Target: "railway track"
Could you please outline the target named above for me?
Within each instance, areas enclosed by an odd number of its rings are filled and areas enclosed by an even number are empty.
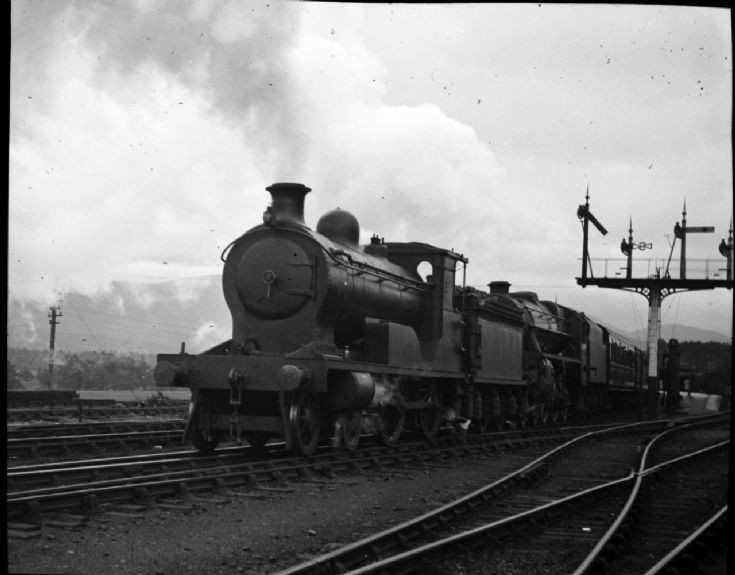
[[[201,456],[190,450],[164,454],[16,467],[8,468],[7,515],[9,519],[37,518],[43,513],[104,507],[106,503],[150,503],[155,500],[187,497],[189,493],[203,493],[294,488],[283,486],[288,482],[331,481],[337,476],[363,473],[383,475],[404,474],[437,466],[447,466],[456,458],[523,450],[520,460],[527,460],[546,450],[548,445],[563,442],[580,433],[580,427],[518,431],[466,437],[446,437],[430,442],[407,443],[392,447],[364,445],[353,454],[325,447],[310,458],[284,456],[284,446],[270,443],[266,454],[248,447],[221,448],[212,456]],[[520,461],[514,457],[506,457],[504,465],[516,466]]]
[[[127,454],[136,449],[149,449],[155,446],[171,447],[180,443],[186,424],[185,419],[175,412],[172,417],[153,419],[143,419],[91,421],[72,423],[51,423],[39,424],[17,423],[7,425],[7,458],[15,464],[26,459],[37,459],[48,458],[69,459],[82,454],[100,456],[115,451]],[[603,415],[595,419],[602,426],[606,420]]]
[[[180,426],[183,431],[185,421],[179,418],[173,419],[145,420],[125,420],[98,422],[28,425],[7,425],[7,439],[38,438],[58,436],[99,434],[134,431],[144,429],[167,429],[173,426]]]
[[[43,406],[16,408],[7,408],[7,422],[61,421],[59,420],[73,419],[79,421],[100,420],[133,416],[148,417],[183,417],[186,413],[188,403],[182,401],[174,404],[159,405],[123,404],[110,403],[109,401],[97,402],[84,401],[74,405],[67,405],[59,407],[51,407]]]
[[[116,480],[126,481],[131,478],[149,478],[166,472],[170,473],[181,470],[209,470],[218,466],[222,467],[239,464],[251,460],[254,456],[251,449],[246,447],[219,448],[216,455],[202,456],[191,450],[183,450],[161,454],[146,454],[77,461],[72,463],[62,462],[13,467],[7,471],[8,492],[24,492],[48,489],[67,489],[71,487],[90,486]]]
[[[717,575],[727,572],[727,550],[730,539],[727,532],[728,512],[727,505],[714,513],[697,528],[681,541],[646,571],[644,575],[657,575],[662,574],[695,572],[698,567],[700,575]]]
[[[191,498],[246,496],[261,497],[269,491],[279,493],[299,490],[299,484],[328,483],[358,474],[390,477],[422,472],[428,469],[453,465],[457,458],[485,456],[497,462],[492,469],[499,477],[535,459],[551,445],[558,445],[581,433],[590,432],[590,428],[565,428],[499,433],[465,438],[447,437],[430,444],[425,442],[401,445],[396,448],[363,446],[355,455],[327,449],[311,458],[283,458],[283,446],[272,445],[270,454],[247,455],[254,450],[241,447],[218,450],[214,457],[195,456],[193,452],[186,452],[86,461],[70,464],[58,463],[10,468],[8,472],[7,512],[9,532],[40,533],[41,525],[55,521],[68,522],[70,516],[75,525],[85,524],[89,512],[115,513],[119,511],[140,513],[153,506],[186,507]],[[641,433],[666,423],[656,422],[636,425]]]
[[[610,519],[625,509],[632,486],[643,477],[653,477],[656,473],[646,458],[636,465],[644,445],[648,445],[652,434],[658,437],[670,423],[631,425],[588,433],[575,438],[483,488],[414,519],[284,570],[281,575],[345,573],[405,573],[418,571],[428,573],[508,573],[537,572],[539,559],[543,558],[548,573],[570,572],[585,559],[578,550],[594,548],[597,541],[601,555],[587,558],[589,568],[600,568],[616,551],[607,545],[616,533],[608,533]],[[699,459],[721,466],[728,456],[729,439],[699,454]],[[501,560],[487,557],[487,549],[511,550]],[[727,468],[725,464],[720,493],[727,497]],[[703,433],[700,443],[709,444],[716,433]],[[689,461],[679,457],[659,471]],[[697,464],[690,464],[681,474],[685,475]],[[729,437],[729,426],[719,434]],[[700,425],[721,425],[714,420]]]
[[[642,457],[635,483],[626,502],[607,531],[575,571],[575,575],[612,570],[621,575],[635,575],[641,573],[660,573],[665,566],[683,566],[694,558],[685,559],[684,555],[699,532],[727,516],[727,473],[729,462],[729,439],[705,449],[686,441],[691,451],[677,455],[659,449],[669,431],[651,441]],[[711,497],[712,490],[720,492],[720,497]]]
[[[121,426],[102,425],[98,433],[71,433],[67,435],[48,435],[8,438],[6,445],[8,459],[36,458],[66,456],[81,453],[98,453],[111,450],[126,452],[133,449],[148,448],[180,444],[185,424],[182,420],[159,421],[152,422],[129,422]]]

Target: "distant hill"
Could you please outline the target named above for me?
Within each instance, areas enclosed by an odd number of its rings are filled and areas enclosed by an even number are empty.
[[[84,350],[130,352],[148,354],[179,352],[182,341],[186,343],[186,350],[191,353],[199,353],[231,337],[230,314],[223,297],[220,276],[205,276],[195,278],[146,284],[129,282],[113,282],[108,291],[91,296],[74,293],[67,294],[59,302],[62,315],[56,328],[56,349],[72,353]],[[12,299],[8,304],[7,346],[14,348],[48,349],[49,343],[48,305],[23,303]],[[681,341],[690,341],[731,343],[730,337],[722,333],[688,326],[667,324],[662,327],[662,338],[667,340],[673,337]],[[644,328],[631,332],[616,330],[644,345],[647,333]]]
[[[668,341],[671,339],[676,339],[681,342],[687,341],[702,342],[714,342],[730,344],[732,342],[730,337],[720,332],[682,325],[663,324],[661,328],[661,339]],[[644,345],[647,338],[647,328],[642,328],[632,332],[623,332],[624,335]]]
[[[66,294],[59,302],[62,315],[56,328],[56,349],[71,352],[86,350],[149,353],[165,353],[178,352],[182,342],[186,342],[186,350],[192,353],[203,351],[231,337],[229,311],[223,299],[220,276],[207,276],[195,278],[147,284],[127,282],[113,282],[109,291],[92,296],[75,293]],[[49,331],[48,306],[11,300],[8,305],[7,347],[49,348]]]

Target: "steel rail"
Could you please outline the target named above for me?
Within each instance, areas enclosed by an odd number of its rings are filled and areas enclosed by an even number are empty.
[[[424,545],[359,568],[347,571],[339,571],[347,575],[365,575],[371,573],[389,573],[396,572],[399,566],[412,562],[420,564],[421,559],[479,536],[486,536],[489,531],[511,525],[526,520],[555,508],[562,507],[622,486],[634,480],[637,486],[640,477],[651,474],[648,472],[641,474],[632,470],[628,476],[584,490],[580,492],[503,519]],[[668,467],[729,445],[729,440],[666,462],[663,466]],[[276,574],[281,575],[290,572],[286,570]]]
[[[377,548],[381,545],[392,544],[403,534],[410,531],[420,530],[422,526],[430,527],[432,523],[439,523],[443,515],[460,513],[462,508],[477,505],[482,500],[487,499],[495,492],[509,485],[518,478],[522,478],[541,468],[558,455],[584,440],[609,434],[638,431],[647,431],[653,427],[660,427],[669,423],[659,420],[622,425],[618,425],[595,431],[585,433],[559,446],[509,474],[469,494],[403,523],[344,546],[333,551],[279,572],[279,575],[290,575],[305,573],[333,573],[342,572],[352,557],[364,555],[366,549]]]
[[[126,474],[125,469],[139,470],[142,464],[138,461],[120,463],[112,465],[100,465],[34,472],[38,474],[58,475],[64,471],[72,475],[82,472],[94,473],[115,470],[121,473],[121,477],[98,480],[81,484],[58,485],[22,491],[8,492],[7,503],[11,505],[21,501],[25,502],[31,499],[46,500],[55,494],[63,495],[70,491],[85,488],[101,492],[106,488],[121,485],[132,485],[160,478],[175,478],[181,482],[191,476],[199,476],[203,474],[224,479],[231,479],[241,475],[266,478],[278,477],[284,480],[301,478],[307,473],[320,472],[328,463],[332,472],[337,467],[344,471],[357,469],[369,471],[375,468],[376,460],[382,460],[381,465],[398,462],[397,470],[406,469],[401,466],[397,455],[408,455],[410,453],[398,454],[389,450],[381,450],[377,453],[368,451],[355,457],[345,453],[341,460],[333,458],[332,454],[305,460],[301,457],[271,460],[241,461],[241,454],[235,453],[226,457],[235,461],[223,461],[221,456],[217,455],[207,457],[167,458],[145,462],[146,466],[171,466],[178,463],[187,466],[183,469],[170,469],[137,475]],[[437,450],[425,449],[421,451],[410,451],[413,463],[428,464],[436,462]],[[12,480],[23,479],[23,474],[12,473],[7,476]],[[245,483],[250,483],[253,479],[248,479]]]
[[[490,531],[512,525],[532,518],[538,515],[602,493],[629,483],[636,476],[632,470],[628,475],[619,479],[586,489],[582,491],[505,518],[429,543],[356,569],[343,572],[347,575],[360,575],[377,572],[390,573],[400,565],[410,562],[420,562],[422,558],[465,542],[470,539],[480,536],[486,536]],[[283,571],[275,575],[282,575],[289,571]]]
[[[658,435],[649,442],[641,457],[638,470],[636,474],[636,482],[626,503],[612,524],[587,556],[574,571],[572,575],[582,575],[588,571],[608,544],[627,516],[638,496],[644,477],[672,463],[688,458],[689,455],[679,457],[653,467],[647,468],[649,457],[652,449],[658,442],[671,433],[678,432],[682,428],[671,428]],[[689,428],[706,424],[706,422],[700,422],[683,426]]]
[[[195,458],[190,455],[182,457],[168,457],[145,461],[137,460],[27,472],[12,472],[7,475],[9,488],[7,492],[8,498],[24,495],[58,493],[77,487],[102,487],[120,482],[133,482],[153,478],[162,474],[172,476],[177,471],[169,467],[179,467],[190,473],[194,473],[212,469],[226,464],[231,470],[232,466],[224,462],[222,454],[204,458]],[[29,489],[15,489],[17,483],[46,484],[46,486]],[[224,456],[224,458],[232,458],[241,461],[242,451],[240,453]],[[143,472],[145,467],[155,467],[157,471]],[[133,475],[134,471],[143,475]],[[118,477],[109,477],[112,473]],[[249,465],[247,462],[240,465]]]
[[[33,425],[7,425],[7,439],[39,439],[56,436],[81,435],[86,435],[98,433],[117,433],[125,431],[163,429],[177,428],[183,432],[186,421],[182,418],[170,418],[158,420],[126,420],[99,422]]]
[[[306,460],[299,458],[299,462],[310,463],[312,468],[341,466],[349,472],[348,466],[368,468],[366,461],[374,461],[379,457],[388,463],[393,459],[399,463],[401,457],[410,456],[415,459],[423,452],[432,452],[435,458],[445,453],[454,453],[460,450],[479,451],[494,451],[514,445],[521,444],[558,441],[578,432],[570,429],[559,430],[547,429],[533,432],[513,432],[472,437],[465,443],[450,437],[437,439],[431,442],[424,441],[389,447],[379,445],[373,446],[363,445],[353,457],[346,452],[335,452],[326,448]],[[138,464],[152,467],[179,457],[198,462],[213,461],[221,462],[222,457],[241,456],[252,454],[253,449],[249,446],[230,446],[217,449],[213,455],[205,456],[193,451],[178,451],[166,453],[146,454],[90,459],[72,462],[56,462],[7,468],[7,477],[12,480],[24,480],[33,476],[56,475],[55,483],[60,483],[65,475],[77,476],[80,471],[97,469],[101,471],[109,470],[116,466],[124,466],[128,464]],[[268,459],[280,458],[283,447],[283,442],[273,442],[266,446]]]
[[[725,505],[680,543],[665,556],[642,575],[657,575],[676,561],[679,557],[689,546],[695,542],[714,525],[723,518],[726,518],[728,513],[728,505]]]
[[[128,463],[140,463],[164,461],[170,458],[186,457],[193,458],[201,455],[195,450],[182,450],[158,453],[149,453],[68,461],[59,461],[27,465],[8,467],[6,470],[9,477],[15,474],[25,474],[42,473],[51,471],[58,472],[73,471],[80,468]],[[211,457],[226,455],[233,453],[243,454],[252,448],[246,446],[234,446],[217,448]]]
[[[181,414],[186,413],[186,406],[182,403],[181,407],[169,405],[141,407],[131,406],[103,406],[85,407],[81,410],[77,407],[45,408],[33,408],[23,409],[11,408],[7,409],[7,421],[25,421],[37,419],[59,418],[60,417],[92,419],[134,414],[148,415]]]
[[[556,438],[547,435],[555,430],[543,430],[544,434],[534,439],[526,432],[519,434],[502,434],[509,437],[498,438],[496,434],[475,437],[470,441],[440,441],[405,444],[389,448],[370,447],[358,450],[358,457],[350,456],[346,451],[340,454],[332,452],[314,456],[308,459],[256,461],[243,464],[236,472],[230,472],[232,465],[226,468],[209,466],[203,470],[193,470],[190,477],[179,474],[172,480],[163,478],[171,478],[175,472],[168,470],[156,473],[163,485],[168,481],[180,485],[199,486],[203,489],[221,488],[227,486],[250,486],[260,478],[270,482],[275,479],[281,482],[287,478],[308,479],[312,473],[332,475],[336,469],[349,473],[358,470],[382,472],[386,464],[394,466],[398,472],[407,463],[401,459],[409,458],[411,464],[432,465],[446,456],[455,457],[462,453],[469,454],[496,450],[504,443],[546,442],[565,439],[573,431],[559,431]],[[93,488],[90,484],[70,492],[69,487],[48,491],[39,490],[17,493],[7,499],[8,516],[23,516],[30,507],[32,516],[46,509],[59,509],[65,506],[85,506],[85,495],[105,497],[105,490],[127,492],[128,499],[135,499],[134,487],[150,483],[150,475],[133,480],[128,476],[126,485],[108,482],[102,487]],[[671,423],[665,420],[655,420],[610,428],[622,433],[626,429],[639,429],[643,431]],[[206,481],[202,484],[199,479],[206,474]],[[153,458],[149,463],[158,464]],[[64,470],[56,467],[57,472]]]
[[[429,467],[449,458],[492,451],[518,444],[545,443],[567,439],[574,431],[557,431],[555,436],[549,435],[556,430],[546,429],[534,438],[529,432],[512,432],[500,438],[495,434],[473,437],[471,441],[458,443],[450,438],[444,441],[421,442],[390,447],[380,446],[360,448],[355,456],[345,452],[327,452],[307,458],[271,459],[245,462],[240,465],[219,464],[186,471],[191,475],[169,470],[154,473],[162,485],[166,485],[166,481],[201,489],[252,486],[260,480],[284,482],[289,479],[309,480],[314,474],[332,476],[337,471],[349,473],[360,472],[397,473],[417,465]],[[151,484],[151,474],[137,477],[125,476],[124,484],[109,480],[103,484],[89,484],[46,488],[9,493],[6,502],[7,516],[37,515],[40,511],[86,506],[85,494],[104,499],[107,492],[127,492],[129,501],[135,499],[134,487]],[[77,469],[49,466],[35,471],[51,473],[76,473]],[[166,464],[154,458],[145,463],[151,465]],[[121,466],[130,463],[133,468],[141,462],[128,462],[122,457]],[[207,458],[192,457],[190,462],[207,461]],[[386,466],[392,466],[395,471],[387,471]],[[200,480],[203,474],[207,479],[203,484]],[[218,459],[216,454],[209,461]],[[123,498],[118,494],[115,499]]]
[[[52,437],[34,438],[8,439],[6,444],[7,456],[15,457],[39,456],[43,453],[65,453],[74,450],[98,448],[102,446],[117,445],[126,447],[130,444],[146,444],[156,441],[163,441],[167,443],[173,441],[180,440],[182,431],[177,429],[169,430],[155,430],[124,432],[108,434],[73,435]]]
[[[514,479],[539,469],[563,451],[570,448],[578,442],[592,437],[625,432],[646,431],[675,424],[669,420],[654,420],[630,424],[613,426],[609,428],[587,433],[553,449],[544,455],[506,476],[465,496],[420,516],[327,553],[281,571],[277,575],[290,575],[310,573],[344,573],[355,557],[364,557],[369,550],[378,550],[387,543],[396,546],[395,541],[405,537],[406,532],[430,528],[432,523],[441,522],[441,516],[459,514],[463,506],[471,505],[481,499],[486,498],[494,491],[511,483]],[[412,555],[410,551],[394,556],[398,562],[417,557],[424,552],[430,552],[463,539],[461,534],[448,538],[445,543],[438,541],[419,548],[417,555]],[[547,510],[562,502],[571,501],[575,496],[573,495],[542,506],[538,510]],[[610,482],[611,486],[630,481],[637,476],[633,470],[627,477]],[[471,537],[483,533],[483,526],[466,532]],[[375,564],[377,570],[386,567],[391,562],[390,558]],[[706,420],[702,420],[701,424],[710,424],[720,420],[711,416]],[[357,569],[355,573],[370,572],[370,565]],[[495,523],[491,529],[505,524],[507,518]],[[595,493],[597,487],[582,492],[588,495]],[[681,429],[674,425],[666,433]],[[525,512],[517,517],[526,517],[529,512]]]

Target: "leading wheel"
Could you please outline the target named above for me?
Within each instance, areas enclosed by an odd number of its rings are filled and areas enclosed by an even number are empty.
[[[321,412],[318,395],[302,392],[293,398],[290,405],[287,430],[288,431],[287,444],[294,453],[309,456],[313,454],[319,441],[321,422]]]
[[[215,431],[207,429],[202,429],[201,424],[202,415],[207,411],[209,404],[209,399],[197,397],[192,399],[191,410],[190,416],[185,435],[189,438],[194,447],[201,453],[212,453],[215,449],[219,442],[219,436]]]

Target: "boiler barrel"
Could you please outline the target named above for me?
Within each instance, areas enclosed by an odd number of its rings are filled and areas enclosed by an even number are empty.
[[[425,308],[429,300],[427,297],[428,287],[419,286],[410,280],[403,281],[399,278],[372,273],[362,273],[336,264],[331,271],[329,296],[326,305],[353,315],[374,317],[417,327],[424,317]],[[402,270],[386,262],[386,267]]]

